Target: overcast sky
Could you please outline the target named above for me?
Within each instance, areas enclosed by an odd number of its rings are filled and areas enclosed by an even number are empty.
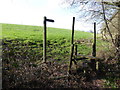
[[[46,24],[50,27],[65,28],[70,29],[72,28],[72,16],[77,17],[75,12],[74,14],[73,11],[67,8],[65,4],[64,5],[62,4],[61,3],[62,0],[0,0],[0,23],[6,23],[17,24],[32,25],[43,26],[43,17],[46,16],[47,16],[47,18],[53,19],[56,21],[53,23],[48,23]],[[82,30],[86,31],[93,30],[93,26],[91,22],[91,24],[84,23],[86,22],[79,21],[79,23],[76,19],[75,28],[77,30]]]

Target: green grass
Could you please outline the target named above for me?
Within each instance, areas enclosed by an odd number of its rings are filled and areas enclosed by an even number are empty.
[[[41,40],[42,38],[42,32],[41,34],[42,30],[41,27],[33,26],[20,25],[10,24],[2,24],[2,38],[5,39],[3,38],[10,39],[20,39],[35,40]]]
[[[19,40],[20,43],[22,41],[27,44],[30,43],[36,43],[36,45],[41,46],[42,46],[43,42],[43,29],[45,29],[41,26],[36,26],[24,25],[8,24],[0,24],[0,26],[2,30],[2,37],[0,37],[1,38],[7,40]],[[48,47],[50,47],[54,48],[54,51],[53,48],[52,51],[50,52],[54,53],[55,51],[59,53],[71,52],[70,51],[71,35],[72,30],[66,29],[56,28],[48,27],[47,30],[47,43]],[[75,31],[74,40],[76,41],[80,41],[80,42],[78,45],[78,53],[84,54],[86,55],[90,55],[92,53],[92,49],[93,35],[92,33],[80,31]],[[103,44],[105,45],[105,46],[109,44],[109,42],[105,42],[99,39],[97,39],[97,51],[101,50],[102,49],[106,50],[107,48],[108,50],[108,47],[104,47]],[[84,42],[85,43],[81,43],[83,40]],[[91,42],[87,42],[89,41],[91,40]],[[50,51],[51,49],[49,50],[48,48],[48,51]],[[58,50],[62,49],[61,50],[61,51]],[[67,48],[64,48],[65,47]]]
[[[38,57],[41,56],[42,59],[43,41],[43,29],[45,29],[41,26],[35,26],[25,25],[7,24],[2,24],[2,38],[4,43],[7,43],[8,46],[13,48],[14,52],[20,52],[22,53],[24,51],[19,51],[23,49],[27,51],[26,52],[34,53],[30,55],[34,55],[35,52]],[[55,60],[59,60],[59,58],[61,62],[63,59],[64,61],[69,60],[70,50],[71,37],[71,33],[72,31],[67,29],[63,29],[57,28],[48,27],[47,30],[47,56],[49,59],[51,58]],[[74,40],[83,40],[85,41],[89,39],[92,39],[92,33],[85,32],[81,31],[75,31],[75,36]],[[78,53],[85,54],[89,55],[92,51],[91,46],[92,48],[92,42],[91,45],[86,45],[86,43],[83,44],[78,44]],[[21,45],[26,45],[26,47],[31,47],[31,49],[27,50]],[[12,46],[19,47],[19,45],[22,49],[17,50]]]
[[[35,62],[41,60],[42,60],[43,50],[43,27],[41,26],[20,25],[12,24],[0,24],[0,32],[2,29],[2,37],[0,37],[3,41],[2,44],[3,42],[3,59],[2,59],[5,64],[9,62],[12,66],[13,67],[17,68],[18,67],[25,64],[27,62]],[[47,30],[47,60],[58,61],[56,62],[64,63],[68,63],[69,61],[70,54],[71,36],[71,30],[65,29],[56,28],[48,27]],[[93,38],[93,34],[91,33],[80,31],[75,31],[75,41],[80,41],[80,43],[77,43],[78,47],[78,53],[89,55],[92,53],[92,46]],[[102,50],[108,50],[107,44],[108,46],[109,42],[102,41],[101,39],[97,39],[97,51]],[[116,87],[115,83],[110,80],[105,78],[106,82],[105,86],[111,86],[114,88]],[[102,45],[103,44],[107,47],[103,47]]]
[[[34,42],[35,44],[35,41],[39,41],[39,44],[42,44],[43,40],[43,29],[45,29],[41,26],[36,26],[24,25],[8,24],[2,24],[2,39],[11,40],[24,40],[25,43],[32,43]],[[54,28],[48,27],[47,30],[47,44],[51,44],[54,45],[55,48],[57,48],[57,46],[63,47],[65,46],[70,46],[71,40],[71,32],[73,31],[66,29]],[[85,32],[81,31],[75,31],[75,35],[74,40],[88,39],[92,39],[92,33]],[[83,44],[79,45],[78,50],[81,51],[82,54],[89,54],[91,51],[90,52],[91,48],[91,47],[87,45],[84,44],[82,45]],[[69,50],[68,47],[67,47],[67,51]],[[65,52],[64,50],[63,52]],[[57,52],[57,49],[56,50]],[[61,52],[62,54],[62,51]]]
[[[39,41],[43,39],[42,36],[43,38],[43,27],[41,26],[34,26],[24,25],[8,24],[2,24],[2,38],[13,39],[21,39],[34,40],[38,41],[39,39]],[[56,28],[47,28],[47,40],[55,40],[63,38],[70,39],[71,37],[71,30]],[[75,39],[88,38],[90,38],[92,35],[93,34],[85,32],[79,31],[75,31]]]

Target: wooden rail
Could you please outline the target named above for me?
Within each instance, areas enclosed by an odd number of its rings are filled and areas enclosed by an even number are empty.
[[[89,59],[97,59],[97,58],[93,56],[83,55],[80,54],[76,56],[76,60]]]

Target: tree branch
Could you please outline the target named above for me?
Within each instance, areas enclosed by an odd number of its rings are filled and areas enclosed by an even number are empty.
[[[110,29],[108,25],[105,13],[104,3],[102,2],[103,13],[103,17],[106,25],[106,27],[111,38],[113,44],[115,44],[114,41],[113,37],[110,31]],[[102,1],[103,1],[104,0],[102,0]]]

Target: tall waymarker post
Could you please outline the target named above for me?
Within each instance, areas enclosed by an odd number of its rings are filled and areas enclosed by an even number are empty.
[[[46,41],[47,35],[46,24],[47,20],[49,22],[53,22],[55,21],[51,19],[47,19],[46,15],[44,18],[44,22],[42,23],[44,23],[44,27],[43,38],[43,62],[46,62]]]

